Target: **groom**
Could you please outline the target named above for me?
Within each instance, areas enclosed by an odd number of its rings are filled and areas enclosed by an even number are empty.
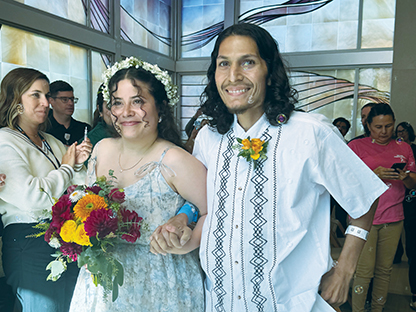
[[[203,127],[195,141],[194,154],[207,168],[208,213],[201,236],[200,254],[201,264],[205,273],[206,311],[293,311],[333,311],[330,305],[337,306],[346,301],[350,282],[372,221],[378,198],[386,189],[384,184],[345,144],[337,131],[323,116],[294,112],[295,99],[276,43],[267,31],[252,24],[238,24],[228,28],[219,35],[212,53],[202,110],[210,119],[211,127]],[[331,194],[353,219],[339,260],[334,264],[330,256],[329,235]],[[181,236],[185,225],[180,214],[164,226],[165,237],[171,232]],[[155,239],[165,252],[170,252],[161,235]],[[254,157],[242,157],[250,148]]]

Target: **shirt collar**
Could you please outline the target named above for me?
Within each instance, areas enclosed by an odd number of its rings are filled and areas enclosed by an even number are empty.
[[[258,138],[266,129],[266,128],[270,126],[270,124],[266,116],[266,114],[263,114],[259,119],[247,132],[239,125],[236,114],[234,114],[234,121],[232,127],[234,131],[236,137],[242,138],[243,139],[248,137],[249,136],[252,138]]]

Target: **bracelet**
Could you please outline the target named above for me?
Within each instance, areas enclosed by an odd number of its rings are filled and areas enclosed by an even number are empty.
[[[198,218],[198,212],[196,208],[192,205],[188,203],[185,203],[179,210],[176,214],[177,215],[183,213],[187,215],[188,221],[187,223],[188,225],[193,222],[197,222]]]
[[[353,225],[349,225],[347,228],[347,230],[345,232],[346,235],[349,234],[360,238],[366,241],[369,234],[369,232],[364,229],[361,228]]]

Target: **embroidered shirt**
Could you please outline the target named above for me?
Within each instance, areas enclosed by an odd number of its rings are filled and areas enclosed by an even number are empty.
[[[344,143],[339,133],[327,120],[322,123],[323,116],[294,112],[286,125],[272,126],[264,115],[246,132],[238,124],[236,118],[229,132],[222,136],[212,128],[204,127],[197,136],[194,154],[207,168],[208,214],[203,228],[200,250],[201,264],[207,276],[205,283],[206,295],[206,311],[239,311],[277,311],[281,312],[334,311],[318,294],[318,288],[322,275],[329,270],[332,264],[329,241],[330,211],[330,193],[353,218],[358,218],[367,212],[372,204],[386,189],[384,184]],[[231,147],[236,143],[235,137],[244,138],[248,137],[269,140],[267,158],[256,170]]]

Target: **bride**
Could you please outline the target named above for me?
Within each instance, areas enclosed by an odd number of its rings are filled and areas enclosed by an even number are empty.
[[[126,196],[125,205],[127,209],[135,210],[148,227],[142,226],[142,235],[136,244],[121,243],[114,247],[113,254],[124,265],[124,284],[119,289],[119,296],[115,302],[111,302],[111,295],[104,299],[102,287],[93,285],[91,276],[85,268],[81,269],[71,304],[71,311],[190,311],[204,311],[203,281],[197,253],[191,252],[199,246],[201,232],[206,213],[206,169],[200,162],[180,147],[181,143],[179,133],[176,127],[171,108],[177,101],[176,87],[171,84],[170,77],[156,66],[130,57],[108,69],[106,86],[103,92],[104,97],[110,105],[114,126],[120,136],[116,138],[104,139],[94,148],[89,165],[87,183],[93,183],[97,176],[108,176],[109,170],[113,170],[119,187],[124,189]],[[158,226],[167,222],[183,204],[186,199],[199,208],[201,217],[197,223],[190,240],[183,248],[175,251],[182,254],[155,255],[150,252],[149,237]]]

